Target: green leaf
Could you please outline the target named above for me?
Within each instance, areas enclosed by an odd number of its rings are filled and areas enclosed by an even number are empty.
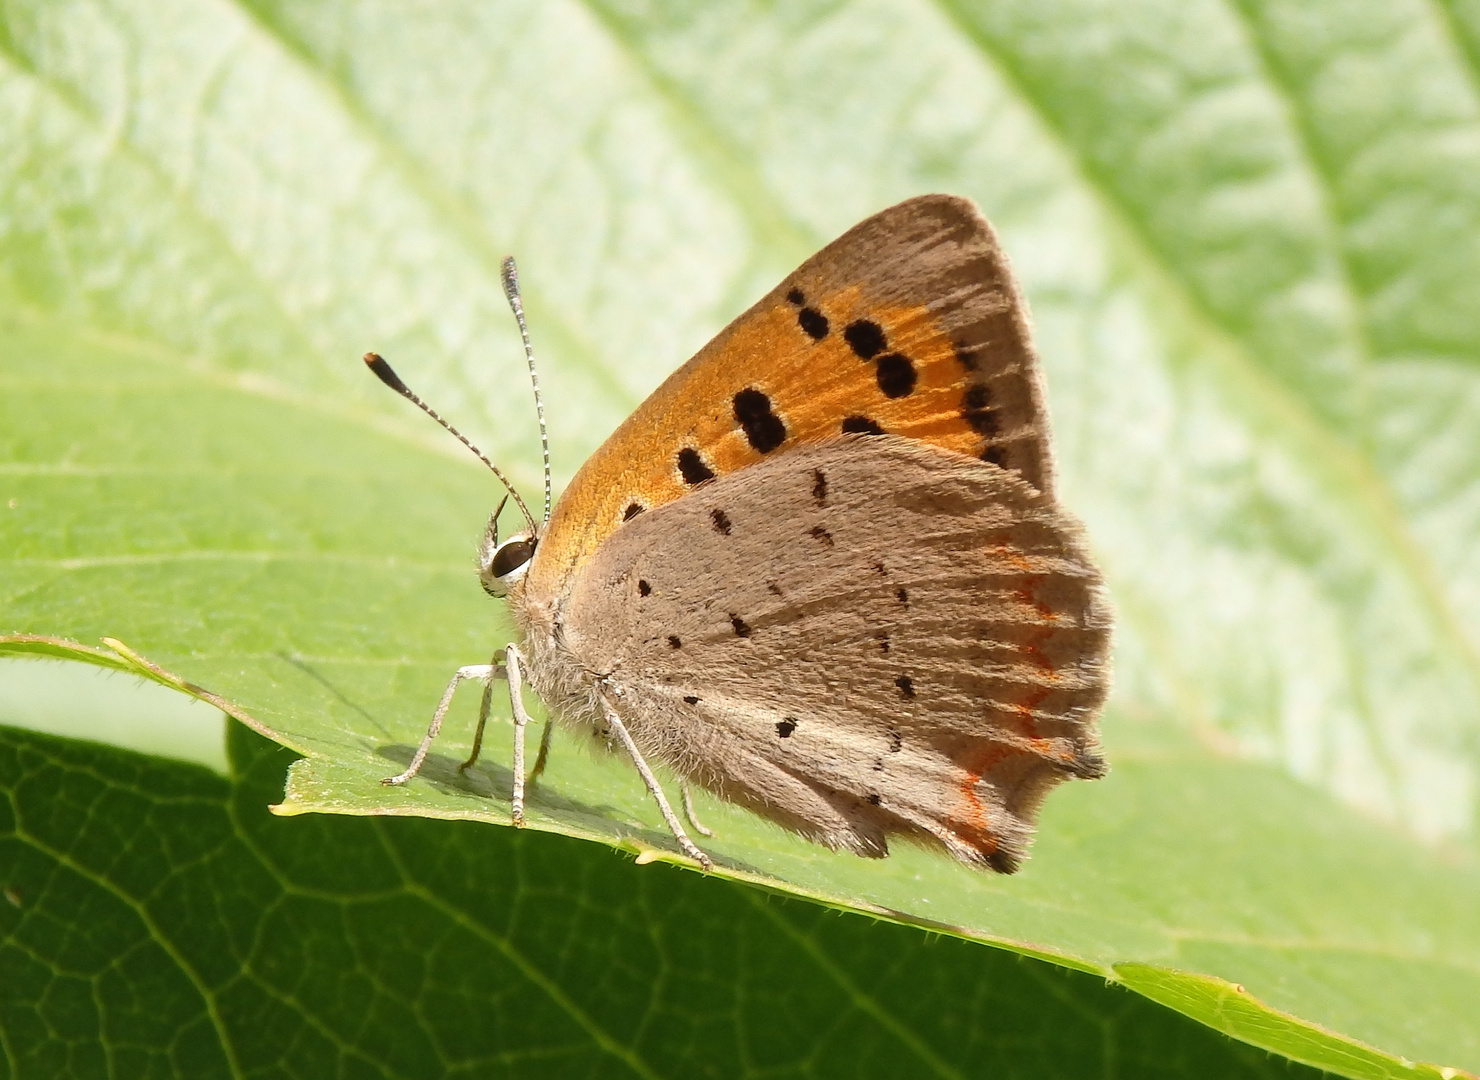
[[[643,869],[576,841],[459,824],[407,820],[275,819],[267,813],[291,754],[234,726],[235,784],[196,768],[0,728],[0,1018],[6,1075],[21,1080],[75,1076],[542,1076],[1034,1077],[1111,1075],[1312,1080],[1320,1074],[1269,1058],[1088,975],[945,938],[937,939],[671,870]]]
[[[732,808],[702,802],[729,876],[1040,955],[1114,979],[1237,1037],[1348,1076],[1436,1075],[1418,1062],[1480,1071],[1480,872],[1476,839],[1480,721],[1480,204],[1479,15],[1402,3],[1020,3],[982,5],[440,5],[434,13],[349,4],[160,5],[88,16],[37,1],[9,6],[0,43],[0,549],[6,624],[16,633],[125,643],[106,662],[193,687],[308,756],[293,769],[284,809],[507,819],[507,728],[466,782],[451,768],[469,744],[473,701],[461,701],[423,781],[391,792],[376,782],[403,762],[454,667],[484,660],[511,632],[475,585],[468,555],[496,492],[456,447],[365,375],[355,357],[372,348],[530,487],[539,465],[518,343],[497,287],[498,256],[517,250],[546,383],[558,477],[565,477],[648,388],[805,254],[871,210],[925,189],[971,194],[998,226],[1032,303],[1056,428],[1065,501],[1085,519],[1119,606],[1116,689],[1104,726],[1113,775],[1054,793],[1026,871],[992,879],[906,847],[878,865],[806,846]],[[671,849],[630,768],[565,743],[531,807],[531,825],[665,858]],[[13,653],[68,651],[33,639]]]

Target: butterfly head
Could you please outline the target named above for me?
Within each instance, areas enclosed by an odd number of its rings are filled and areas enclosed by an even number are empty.
[[[500,598],[507,596],[513,587],[522,580],[533,557],[539,538],[537,530],[529,529],[517,532],[500,542],[498,531],[498,516],[504,505],[502,501],[490,518],[478,551],[478,572],[480,584],[489,595]]]
[[[522,338],[534,394],[544,465],[544,514],[538,523],[507,478],[481,451],[408,388],[384,359],[374,353],[367,353],[363,361],[385,385],[409,400],[459,440],[487,466],[509,492],[490,517],[478,550],[479,579],[485,591],[496,597],[505,597],[525,575],[541,534],[551,515],[551,477],[549,445],[534,359],[519,290],[517,269],[511,256],[501,263],[502,284]],[[498,518],[509,498],[513,499],[528,528],[500,542],[498,532]]]
[[[524,575],[533,556],[543,525],[533,517],[523,500],[503,473],[478,449],[410,390],[381,357],[372,353],[365,355],[365,362],[382,382],[415,404],[457,438],[487,466],[509,492],[491,515],[479,545],[477,562],[480,582],[489,595],[503,598]],[[526,523],[526,529],[499,542],[498,517],[511,497]],[[548,453],[546,449],[546,522],[549,515],[549,480]]]

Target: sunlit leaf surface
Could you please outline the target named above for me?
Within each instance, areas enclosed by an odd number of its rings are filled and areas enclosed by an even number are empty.
[[[1030,865],[1014,879],[985,877],[906,847],[880,865],[814,849],[730,808],[703,802],[726,875],[1039,954],[1107,976],[1245,1040],[1353,1077],[1431,1073],[1413,1061],[1480,1071],[1480,883],[1476,844],[1480,714],[1480,144],[1477,12],[1405,3],[1021,3],[979,5],[440,4],[433,12],[379,4],[10,4],[0,19],[0,629],[95,643],[106,635],[240,712],[299,752],[284,808],[507,820],[507,727],[495,731],[484,767],[459,781],[475,696],[459,705],[424,781],[390,792],[375,782],[403,761],[454,666],[485,660],[511,629],[470,573],[471,548],[496,491],[456,446],[367,377],[356,357],[372,346],[528,485],[539,459],[519,348],[496,281],[499,256],[518,252],[542,361],[559,479],[665,374],[804,255],[870,211],[924,190],[972,195],[997,225],[1031,302],[1049,383],[1065,501],[1085,519],[1120,611],[1115,694],[1104,724],[1112,776],[1054,793]],[[668,842],[631,769],[564,741],[531,808],[531,825],[665,856]]]

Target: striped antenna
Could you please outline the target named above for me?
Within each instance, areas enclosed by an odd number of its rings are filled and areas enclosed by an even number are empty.
[[[476,455],[503,485],[524,517],[532,534],[537,530],[536,523],[526,505],[505,475],[473,444],[454,427],[410,390],[383,358],[373,352],[365,354],[364,361],[373,373],[387,386],[417,406]],[[547,466],[547,505],[548,501],[548,470]]]
[[[551,514],[552,496],[551,462],[545,417],[531,342],[523,310],[518,281],[517,267],[512,256],[506,256],[501,265],[501,278],[506,297],[515,317],[523,340],[535,402],[543,457],[544,483],[544,498],[543,521],[548,522]]]

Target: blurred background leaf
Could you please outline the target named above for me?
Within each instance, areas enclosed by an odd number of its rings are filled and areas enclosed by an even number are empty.
[[[816,851],[715,805],[719,852],[746,875],[842,904],[932,923],[1096,971],[1256,1044],[1354,1076],[1406,1074],[1409,1060],[1480,1070],[1480,878],[1476,865],[1480,593],[1480,256],[1476,45],[1480,11],[1402,3],[1023,3],[979,4],[445,4],[430,12],[392,4],[6,4],[0,24],[0,522],[6,630],[91,641],[108,634],[232,703],[303,754],[288,795],[292,807],[502,818],[500,748],[469,786],[436,781],[389,793],[373,783],[418,731],[452,667],[482,659],[510,633],[475,587],[467,557],[494,494],[486,479],[359,369],[369,347],[388,354],[418,390],[533,485],[538,462],[515,336],[497,286],[498,257],[517,251],[544,366],[559,480],[666,373],[803,256],[868,212],[927,189],[972,195],[997,225],[1030,299],[1047,372],[1066,502],[1085,518],[1120,609],[1116,692],[1104,726],[1114,774],[1050,799],[1034,860],[1018,879],[986,879],[906,848],[881,867]],[[560,749],[534,824],[641,849],[662,840],[629,771],[603,758]],[[466,746],[467,710],[455,717],[440,762]]]

